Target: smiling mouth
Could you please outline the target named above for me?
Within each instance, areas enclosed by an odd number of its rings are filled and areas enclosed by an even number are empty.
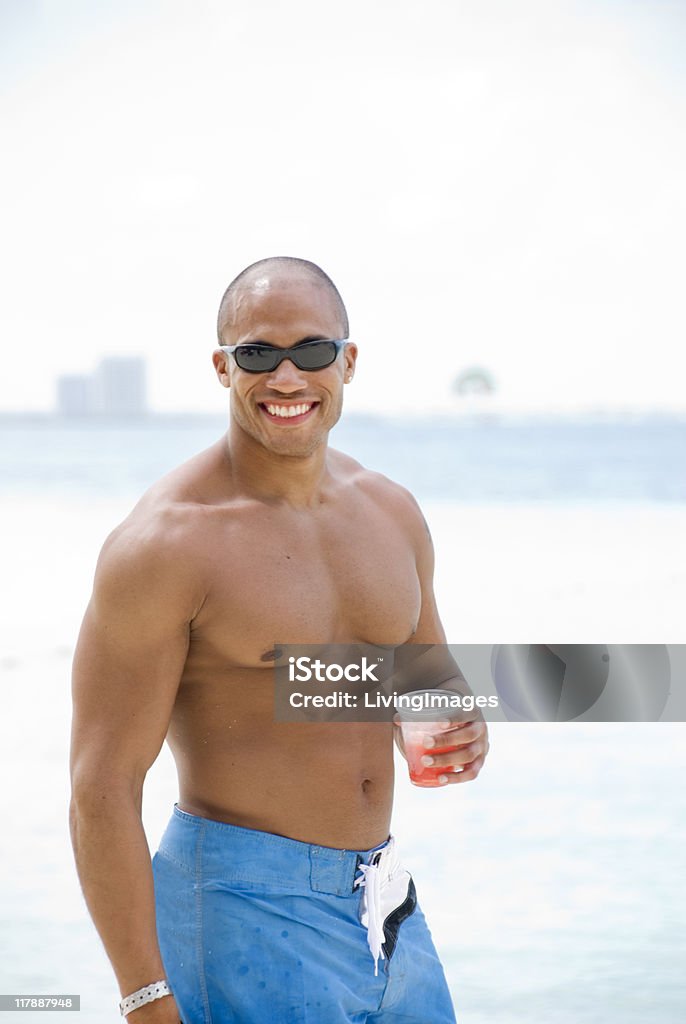
[[[270,420],[285,424],[295,424],[303,421],[315,410],[319,403],[313,402],[289,403],[290,404],[278,403],[264,402],[259,404],[262,411]]]

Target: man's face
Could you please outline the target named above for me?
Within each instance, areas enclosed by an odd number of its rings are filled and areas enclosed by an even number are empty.
[[[352,375],[357,353],[356,347],[350,343],[339,353],[333,364],[320,370],[302,371],[289,359],[284,359],[273,372],[251,373],[241,369],[232,357],[218,349],[214,351],[213,360],[218,376],[223,385],[231,388],[231,417],[238,426],[267,450],[277,454],[301,457],[308,456],[327,441],[328,433],[341,415],[344,384]],[[289,348],[304,341],[342,338],[343,329],[335,300],[327,288],[305,277],[280,278],[267,274],[248,283],[237,295],[231,316],[222,333],[222,343],[229,345],[262,342],[278,348]],[[284,411],[292,413],[297,406],[298,415],[283,415]]]

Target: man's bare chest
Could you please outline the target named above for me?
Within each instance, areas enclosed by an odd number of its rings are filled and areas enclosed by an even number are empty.
[[[277,644],[359,643],[400,644],[412,635],[420,615],[421,595],[414,553],[403,531],[387,517],[361,517],[357,513],[348,520],[321,524],[296,523],[254,523],[218,538],[207,599],[193,627],[188,666],[243,666],[264,667],[265,657]]]

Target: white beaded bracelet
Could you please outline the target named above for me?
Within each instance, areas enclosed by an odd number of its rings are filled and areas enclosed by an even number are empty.
[[[125,1016],[132,1011],[146,1004],[168,995],[172,994],[171,990],[166,980],[162,980],[144,987],[129,995],[123,998],[119,1005],[121,1015]]]

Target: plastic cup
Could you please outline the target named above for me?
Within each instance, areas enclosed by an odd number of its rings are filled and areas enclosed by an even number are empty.
[[[440,735],[454,724],[446,725],[450,715],[450,709],[426,707],[420,710],[406,707],[396,709],[396,716],[402,735],[404,749],[408,764],[410,780],[419,787],[432,788],[440,786],[439,777],[448,774],[453,770],[444,766],[425,766],[420,759],[427,754],[432,756],[457,750],[457,746],[441,744]],[[446,691],[436,690],[414,691],[413,696],[419,695],[440,694],[445,695]],[[426,748],[424,739],[428,736],[434,738],[435,746]]]

